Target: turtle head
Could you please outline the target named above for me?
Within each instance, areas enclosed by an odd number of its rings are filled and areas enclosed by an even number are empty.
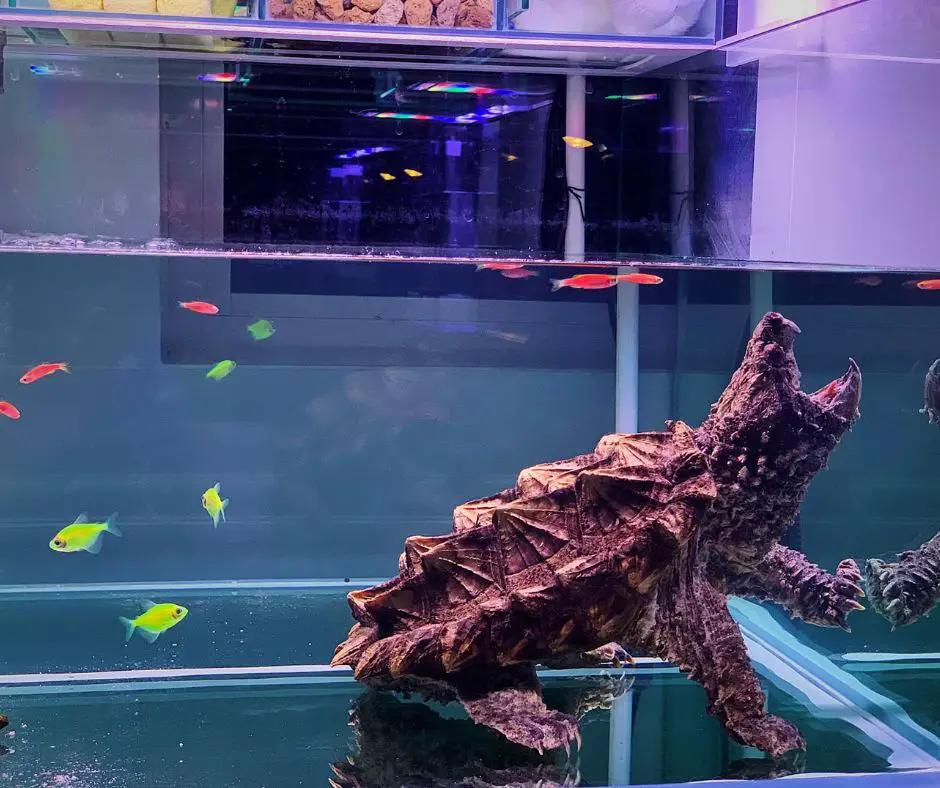
[[[800,331],[796,324],[772,311],[761,319],[748,343],[744,358],[718,402],[713,405],[706,421],[696,433],[696,442],[710,457],[710,464],[717,481],[720,495],[735,499],[732,505],[750,510],[757,506],[764,511],[762,516],[789,522],[795,514],[806,488],[816,473],[825,467],[830,452],[860,415],[861,375],[856,362],[850,359],[846,373],[811,394],[800,390],[800,374],[794,354],[794,341]]]

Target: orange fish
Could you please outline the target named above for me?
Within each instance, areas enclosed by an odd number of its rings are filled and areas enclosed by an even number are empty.
[[[19,410],[9,402],[4,401],[0,401],[0,414],[1,414],[11,419],[16,420],[20,418],[21,414]]]
[[[196,313],[208,315],[215,315],[219,313],[219,308],[213,304],[201,301],[192,301],[188,302],[179,302],[180,307]]]
[[[44,377],[59,371],[70,373],[70,369],[68,364],[64,362],[47,362],[38,365],[27,371],[18,381],[23,384],[30,384]]]
[[[624,275],[594,274],[581,274],[562,280],[550,280],[553,292],[565,287],[570,287],[578,289],[606,289],[614,286],[619,282],[629,282],[637,284],[658,284],[662,282],[662,278],[654,275],[633,273]]]
[[[921,280],[916,282],[915,285],[918,289],[925,290],[940,290],[940,279],[930,279],[926,280]]]
[[[869,287],[876,287],[882,285],[882,278],[876,275],[865,275],[867,276],[858,277],[855,281],[856,284]]]
[[[486,270],[505,271],[521,269],[524,267],[524,264],[518,263],[501,263],[496,262],[492,263],[488,263],[477,265],[476,269],[477,271]]]
[[[537,272],[522,268],[514,269],[503,270],[500,272],[502,276],[508,279],[523,279],[540,276]]]

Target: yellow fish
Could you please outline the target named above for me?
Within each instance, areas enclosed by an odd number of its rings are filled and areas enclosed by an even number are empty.
[[[219,518],[225,523],[225,510],[229,503],[229,499],[222,500],[219,495],[220,491],[220,483],[216,483],[214,486],[206,490],[202,496],[202,505],[212,519],[214,527],[218,526]]]
[[[87,513],[82,512],[72,524],[61,529],[50,542],[49,546],[53,551],[66,553],[81,551],[97,554],[101,551],[105,531],[119,537],[123,535],[114,522],[118,513],[113,514],[103,523],[89,523]]]
[[[188,613],[187,608],[171,603],[158,603],[144,601],[144,612],[132,620],[125,617],[119,617],[119,621],[125,626],[125,642],[128,642],[136,631],[149,643],[155,642],[158,636],[184,619]]]

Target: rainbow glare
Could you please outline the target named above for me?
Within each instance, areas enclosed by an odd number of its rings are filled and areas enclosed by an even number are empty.
[[[208,73],[200,75],[196,78],[200,81],[226,84],[235,82],[238,78],[237,74],[230,72],[219,72],[215,73]]]
[[[336,155],[336,158],[342,160],[353,160],[383,153],[395,151],[397,148],[390,146],[373,146],[375,147],[362,148]]]
[[[615,94],[606,96],[606,100],[618,100],[627,102],[631,102],[654,101],[658,99],[658,94],[654,93],[648,93],[646,94],[626,94],[628,95]]]
[[[468,94],[480,96],[494,95],[507,96],[517,95],[515,91],[506,89],[494,88],[482,85],[475,85],[466,83],[444,82],[425,82],[412,85],[409,90],[419,91],[448,93],[459,94]]]

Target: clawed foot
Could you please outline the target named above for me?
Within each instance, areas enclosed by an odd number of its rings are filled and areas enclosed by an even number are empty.
[[[475,700],[463,699],[463,703],[472,719],[476,722],[495,729],[511,741],[541,752],[561,747],[570,755],[572,741],[580,748],[581,741],[579,725],[575,718],[557,711],[547,709],[539,696],[531,691],[514,689],[504,689]]]
[[[797,728],[784,719],[771,715],[762,715],[748,720],[728,719],[728,727],[733,736],[745,745],[755,747],[776,759],[796,750],[804,750],[805,742]]]
[[[929,612],[936,602],[936,589],[933,583],[930,568],[917,570],[917,552],[909,551],[901,554],[899,563],[890,563],[877,559],[868,559],[866,566],[866,582],[873,607],[881,615],[892,625],[892,629],[910,624]]]
[[[634,659],[623,647],[616,643],[610,643],[601,647],[585,653],[585,658],[596,661],[596,666],[610,666],[618,668],[634,664]]]
[[[847,621],[847,615],[853,611],[861,611],[865,609],[855,598],[865,596],[865,592],[859,584],[862,579],[862,574],[856,562],[850,558],[840,562],[832,579],[827,593],[823,593],[820,598],[821,604],[818,614],[819,620],[812,622],[832,626],[837,626],[847,632],[851,631]]]

